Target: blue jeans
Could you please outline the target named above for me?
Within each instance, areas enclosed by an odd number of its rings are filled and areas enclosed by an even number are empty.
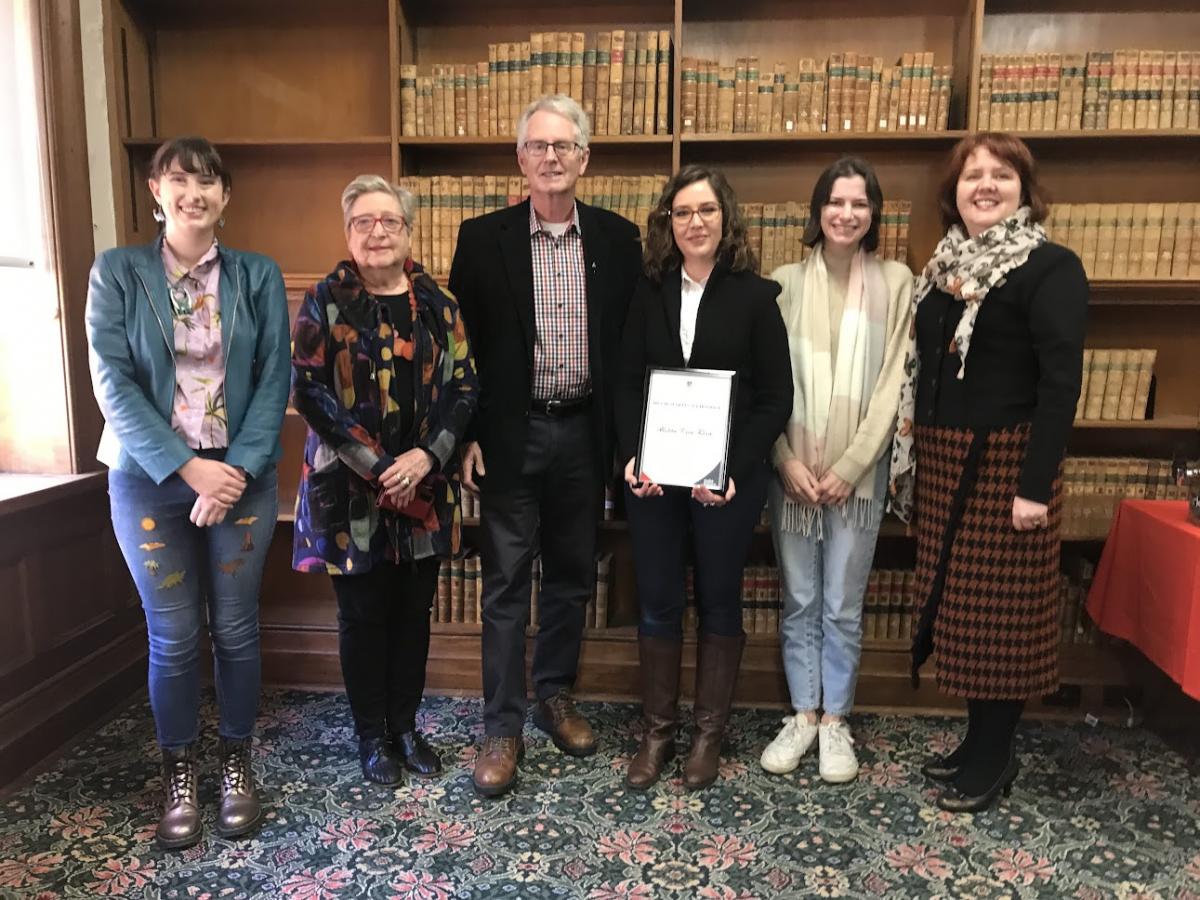
[[[824,539],[795,532],[783,532],[780,527],[783,492],[778,476],[771,479],[769,494],[773,540],[780,569],[783,612],[780,627],[783,660],[792,704],[797,712],[815,711],[823,706],[826,715],[846,715],[853,705],[861,652],[863,603],[881,521],[886,487],[887,459],[877,466],[878,509],[866,528],[857,527],[836,509],[822,509]]]
[[[265,559],[277,518],[277,474],[273,466],[248,484],[242,496],[221,524],[200,529],[188,520],[197,495],[177,474],[158,485],[148,478],[116,470],[109,471],[109,490],[114,532],[140,596],[147,622],[149,638],[149,693],[159,744],[166,749],[183,747],[197,740],[200,674],[198,646],[206,618],[214,657],[215,684],[220,714],[219,735],[230,740],[252,736],[257,711],[260,683],[258,599]]]

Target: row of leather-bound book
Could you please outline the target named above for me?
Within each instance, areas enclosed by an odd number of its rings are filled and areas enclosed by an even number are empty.
[[[577,100],[590,120],[592,135],[645,135],[669,133],[669,92],[671,65],[671,31],[616,29],[602,32],[534,32],[527,41],[487,44],[487,60],[426,66],[404,65],[400,69],[401,134],[405,136],[502,136],[515,134],[515,123],[525,105],[545,94],[565,94]]]
[[[977,129],[1000,131],[1040,131],[1200,129],[1200,51],[1129,50],[1096,50],[1080,53],[983,54],[981,61]]]
[[[683,133],[784,133],[942,131],[947,129],[953,72],[950,65],[935,65],[933,52],[905,52],[894,65],[885,64],[883,57],[845,51],[822,58],[803,57],[794,64],[776,62],[770,70],[757,56],[739,57],[731,67],[714,60],[686,56],[681,59],[681,127]]]

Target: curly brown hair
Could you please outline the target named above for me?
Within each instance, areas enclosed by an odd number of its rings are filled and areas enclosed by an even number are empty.
[[[692,164],[684,167],[668,181],[649,217],[644,255],[644,271],[651,280],[660,283],[666,273],[682,266],[682,256],[675,242],[671,222],[671,211],[675,197],[680,190],[697,182],[706,181],[718,198],[722,214],[722,236],[717,249],[717,259],[727,260],[732,271],[757,271],[759,262],[749,245],[746,223],[739,209],[735,194],[724,174],[718,169],[704,165]]]

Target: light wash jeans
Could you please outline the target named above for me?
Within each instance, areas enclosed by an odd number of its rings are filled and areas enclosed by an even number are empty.
[[[780,570],[783,605],[780,632],[783,659],[792,705],[797,712],[824,709],[826,714],[840,716],[849,713],[853,705],[861,652],[863,603],[882,517],[889,461],[885,458],[876,469],[877,496],[881,498],[877,512],[866,528],[859,528],[835,509],[822,509],[824,539],[781,530],[780,525],[784,493],[778,476],[771,478],[769,498],[773,540]]]
[[[176,473],[158,485],[146,477],[115,470],[108,472],[113,529],[142,601],[149,633],[149,695],[160,746],[173,749],[193,743],[198,735],[200,672],[199,649],[201,632],[206,625],[211,638],[219,713],[219,735],[229,740],[252,736],[259,698],[260,668],[258,609],[261,578],[277,515],[276,471],[273,466],[252,481],[221,524],[200,529],[187,518],[197,496]]]

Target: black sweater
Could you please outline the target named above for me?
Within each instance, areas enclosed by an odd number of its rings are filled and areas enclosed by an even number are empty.
[[[698,310],[689,367],[737,371],[738,377],[728,470],[736,485],[745,482],[755,465],[764,461],[792,412],[792,377],[786,330],[776,301],[780,285],[750,272],[733,272],[718,264],[708,280]],[[684,367],[679,331],[681,303],[681,276],[678,268],[668,273],[660,285],[642,276],[634,293],[623,334],[615,395],[615,414],[621,467],[636,454],[641,421],[645,370],[649,367]]]
[[[1088,281],[1078,257],[1065,247],[1047,242],[1033,251],[1025,264],[1009,272],[1004,284],[991,290],[983,300],[973,331],[963,380],[955,378],[961,361],[950,345],[965,305],[934,288],[917,307],[916,328],[920,367],[916,401],[916,424],[985,430],[1031,422],[1031,433],[1018,489],[1020,497],[1037,502],[1048,502],[1071,429],[1081,385],[1082,357],[1088,298]]]

